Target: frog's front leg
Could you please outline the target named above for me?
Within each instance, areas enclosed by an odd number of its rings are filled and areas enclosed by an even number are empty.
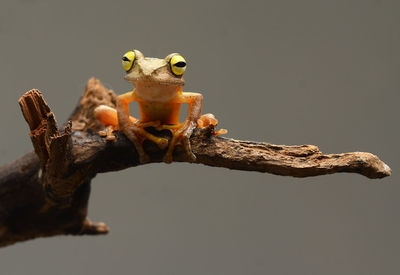
[[[170,128],[173,135],[169,145],[166,153],[163,159],[164,162],[168,163],[172,163],[172,156],[175,146],[178,142],[182,143],[187,157],[190,162],[195,162],[196,158],[191,149],[190,141],[189,139],[193,131],[197,125],[197,120],[200,118],[203,98],[201,94],[197,93],[190,93],[184,92],[178,96],[176,101],[179,103],[189,103],[188,115],[185,121],[181,124],[176,127]]]
[[[134,91],[118,96],[117,99],[117,113],[119,129],[124,132],[127,137],[135,146],[137,150],[139,157],[141,163],[145,163],[150,160],[148,156],[143,149],[142,142],[147,139],[157,144],[161,149],[165,149],[168,145],[168,140],[164,138],[157,137],[147,132],[144,128],[151,126],[158,126],[160,122],[142,123],[139,121],[132,122],[129,117],[129,103],[135,101],[136,99]]]

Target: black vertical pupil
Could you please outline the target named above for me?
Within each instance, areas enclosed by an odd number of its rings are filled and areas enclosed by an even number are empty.
[[[174,66],[179,67],[185,67],[186,65],[186,63],[182,61],[180,61],[179,63],[178,61],[175,65],[174,63]]]

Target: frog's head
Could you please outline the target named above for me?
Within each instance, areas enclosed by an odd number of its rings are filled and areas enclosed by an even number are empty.
[[[122,59],[122,65],[126,72],[125,80],[134,84],[142,83],[172,86],[183,86],[185,82],[184,81],[183,74],[186,68],[186,61],[180,54],[174,53],[169,55],[163,59],[145,57],[140,51],[136,50],[126,52]]]

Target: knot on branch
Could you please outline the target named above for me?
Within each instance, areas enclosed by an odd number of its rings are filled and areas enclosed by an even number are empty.
[[[93,77],[89,79],[84,92],[77,106],[70,117],[73,122],[72,129],[74,131],[84,131],[90,129],[97,131],[102,130],[103,126],[100,122],[93,118],[94,110],[97,106],[104,105],[114,108],[116,107],[116,96],[113,90],[108,89],[102,85],[100,81]]]

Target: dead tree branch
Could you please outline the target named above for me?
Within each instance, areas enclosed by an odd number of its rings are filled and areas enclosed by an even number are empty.
[[[49,108],[42,95],[38,90],[28,91],[19,101],[22,112],[30,128],[30,135],[35,153],[30,153],[11,163],[0,167],[0,247],[30,239],[65,234],[104,234],[109,231],[104,223],[93,223],[87,219],[87,209],[90,190],[90,181],[98,173],[120,170],[140,165],[135,148],[123,134],[118,131],[116,141],[108,142],[96,133],[103,127],[93,117],[93,109],[101,103],[115,108],[116,97],[113,91],[106,89],[98,80],[91,78],[88,83],[85,92],[78,105],[63,129],[59,130],[54,114]],[[291,146],[277,145],[261,142],[242,141],[215,136],[213,126],[195,130],[190,139],[193,152],[197,157],[197,163],[232,169],[265,172],[284,176],[305,177],[344,172],[358,173],[370,178],[382,178],[391,175],[391,169],[374,154],[359,152],[323,155],[316,146],[310,145]],[[165,151],[160,150],[155,144],[145,141],[144,147],[153,162],[161,162]],[[174,153],[174,161],[183,162],[187,161],[182,147],[177,147]],[[166,131],[158,132],[152,129],[147,129],[157,135],[170,138],[170,133]]]

